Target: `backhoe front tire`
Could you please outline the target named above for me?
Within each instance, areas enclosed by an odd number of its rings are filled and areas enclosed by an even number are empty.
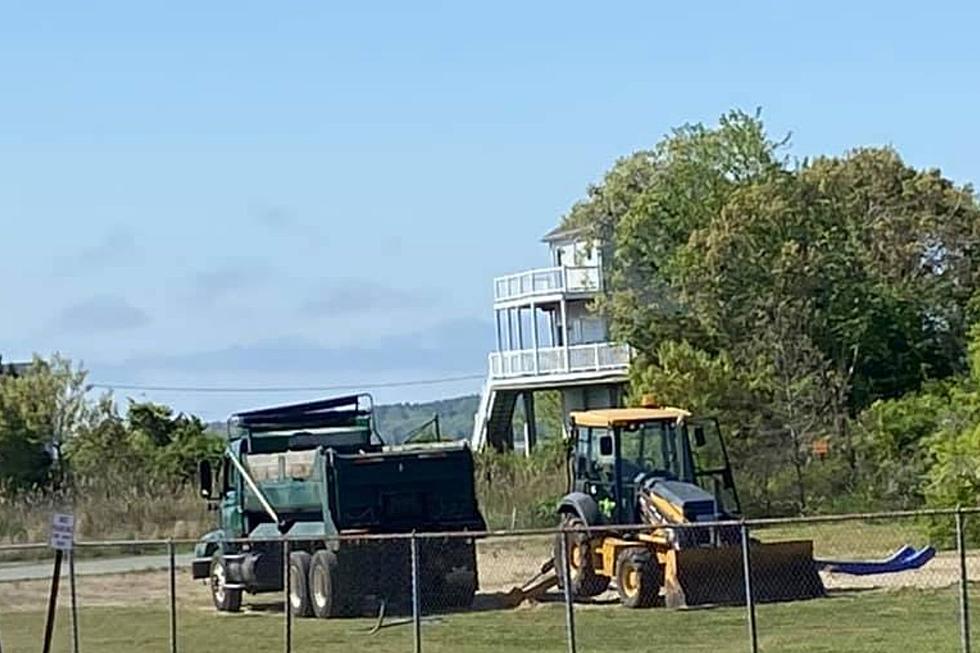
[[[294,616],[301,617],[309,617],[313,615],[311,596],[309,585],[311,562],[311,555],[305,551],[294,551],[289,554],[290,576],[290,583],[288,595],[289,599],[289,609]]]
[[[213,555],[209,575],[209,583],[213,602],[217,610],[221,612],[239,612],[243,593],[241,589],[227,587],[228,583],[227,566],[220,551],[216,551]]]
[[[624,549],[619,552],[616,562],[616,579],[617,591],[622,605],[631,608],[646,608],[651,607],[656,603],[662,583],[662,574],[661,569],[654,556],[648,549],[637,547]]]
[[[584,532],[567,533],[567,541],[563,532],[556,535],[554,545],[554,560],[555,570],[559,583],[559,587],[564,588],[566,583],[563,555],[564,542],[569,543],[565,553],[568,557],[570,576],[567,580],[573,596],[577,598],[590,598],[606,592],[611,578],[601,575],[595,570],[591,543],[588,534]],[[569,529],[584,528],[585,524],[579,517],[566,514],[562,516],[562,527]]]

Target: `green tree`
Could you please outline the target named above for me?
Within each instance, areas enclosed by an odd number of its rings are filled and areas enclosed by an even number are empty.
[[[611,318],[614,335],[631,343],[640,353],[634,378],[658,386],[671,345],[690,345],[689,363],[732,368],[753,391],[751,411],[740,413],[737,431],[754,430],[756,439],[780,450],[783,457],[772,471],[767,460],[744,456],[758,480],[751,503],[772,506],[771,483],[778,478],[778,503],[790,490],[797,510],[806,510],[810,444],[817,438],[829,438],[836,464],[815,469],[834,473],[816,484],[829,494],[855,491],[861,475],[852,422],[858,414],[879,399],[893,398],[964,370],[967,326],[980,303],[976,293],[980,245],[980,210],[970,187],[957,186],[934,170],[919,171],[906,165],[892,149],[867,149],[795,163],[781,154],[786,142],[769,139],[759,116],[734,112],[723,117],[717,127],[687,126],[673,132],[653,149],[621,160],[567,217],[568,223],[587,227],[609,247],[606,294],[596,306]],[[694,382],[676,401],[686,405],[707,405],[703,385]],[[753,449],[748,439],[732,446],[739,455]],[[715,398],[709,408],[728,413],[727,401]]]
[[[197,417],[174,413],[170,407],[154,403],[130,401],[125,418],[121,417],[114,402],[108,396],[101,399],[87,424],[70,442],[66,452],[76,482],[84,484],[96,480],[100,486],[108,487],[102,479],[108,477],[117,480],[119,484],[136,489],[148,489],[156,485],[166,485],[176,488],[194,477],[199,460],[214,460],[220,457],[224,444],[221,438],[208,432],[206,424]]]
[[[62,443],[76,432],[87,416],[85,372],[58,356],[54,356],[49,362],[36,357],[28,369],[18,376],[0,376],[0,491],[15,492],[47,485],[54,477],[56,457]]]

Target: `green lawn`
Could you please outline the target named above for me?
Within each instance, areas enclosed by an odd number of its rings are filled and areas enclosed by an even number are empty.
[[[843,593],[815,601],[759,606],[758,615],[761,651],[870,651],[937,652],[958,650],[957,594],[952,590],[902,590]],[[610,605],[580,607],[575,611],[579,651],[669,651],[673,653],[747,651],[745,611],[741,607],[676,611],[661,609],[637,611]],[[423,650],[449,653],[455,651],[495,653],[564,651],[564,609],[560,603],[429,618],[423,626]],[[180,651],[264,653],[282,651],[283,614],[275,611],[222,615],[197,607],[180,611]],[[91,608],[81,611],[82,651],[104,653],[168,651],[168,617],[164,604],[157,607],[125,608]],[[392,625],[371,636],[372,619],[332,621],[304,620],[295,622],[294,651],[356,651],[399,652],[412,650],[411,625]],[[39,651],[43,617],[38,611],[0,614],[0,633],[4,653]],[[67,614],[61,612],[55,651],[69,651]],[[972,616],[980,624],[980,605]]]
[[[814,541],[814,554],[818,557],[869,558],[884,557],[902,545],[923,546],[931,543],[927,535],[924,522],[911,519],[890,521],[884,520],[824,522],[763,527],[754,529],[752,535],[764,541],[781,541],[789,539],[806,539]]]

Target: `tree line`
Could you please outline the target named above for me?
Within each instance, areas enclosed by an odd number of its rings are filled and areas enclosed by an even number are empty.
[[[851,509],[902,508],[976,502],[980,433],[977,408],[980,348],[978,276],[980,256],[980,209],[972,187],[946,179],[939,170],[913,168],[893,148],[859,148],[839,155],[800,160],[789,155],[789,140],[769,137],[760,115],[733,111],[711,126],[686,124],[652,147],[620,159],[565,217],[565,226],[585,228],[602,248],[607,285],[595,308],[609,317],[614,336],[636,348],[631,384],[634,395],[652,393],[662,401],[718,415],[729,433],[734,463],[750,513],[783,514]]]
[[[54,490],[76,490],[157,494],[162,488],[174,491],[195,477],[199,460],[219,458],[224,446],[224,439],[209,432],[205,423],[195,416],[178,413],[161,404],[129,400],[124,415],[111,393],[92,399],[86,372],[62,357],[55,356],[47,360],[36,357],[27,369],[0,377],[0,494],[9,496],[31,492]]]

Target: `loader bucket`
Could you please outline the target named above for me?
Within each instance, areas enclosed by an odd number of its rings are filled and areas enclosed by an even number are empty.
[[[745,587],[741,546],[729,546],[695,548],[666,552],[664,585],[666,605],[676,607],[712,604],[745,604]],[[755,602],[773,602],[809,599],[823,596],[825,591],[813,559],[811,541],[788,541],[776,543],[750,543],[752,594]]]

